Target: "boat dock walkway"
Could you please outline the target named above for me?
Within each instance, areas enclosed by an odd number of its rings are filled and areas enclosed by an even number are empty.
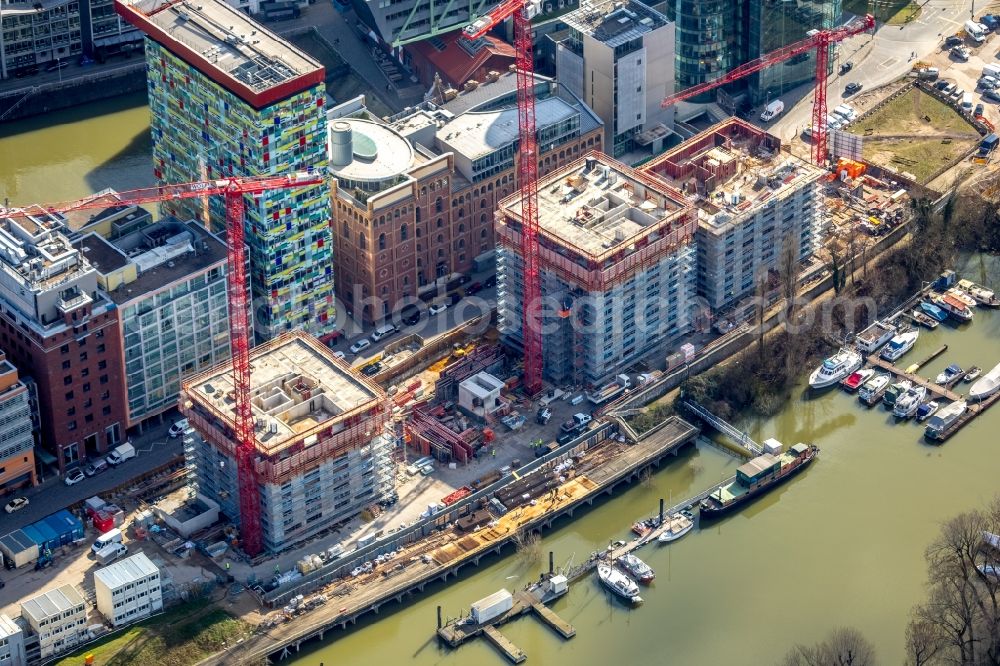
[[[576,635],[576,630],[572,625],[561,618],[547,606],[539,602],[536,602],[531,605],[532,610],[538,615],[540,619],[565,639],[570,639]]]
[[[527,659],[527,655],[511,641],[500,633],[494,626],[486,625],[482,630],[483,636],[507,657],[513,664],[519,664]]]
[[[685,399],[683,405],[705,422],[719,432],[729,437],[743,448],[758,456],[763,453],[763,448],[747,433],[740,430],[714,414],[693,400]]]
[[[893,374],[896,379],[905,379],[916,385],[926,388],[928,392],[939,398],[955,401],[963,399],[960,395],[951,390],[913,373],[908,373],[903,369],[891,362],[883,359],[876,353],[869,356],[867,360],[870,365]],[[919,364],[918,367],[925,364],[946,350],[948,346],[944,346]]]
[[[970,403],[968,411],[950,427],[940,434],[934,441],[940,444],[942,444],[994,404],[1000,400],[1000,391],[980,402]]]

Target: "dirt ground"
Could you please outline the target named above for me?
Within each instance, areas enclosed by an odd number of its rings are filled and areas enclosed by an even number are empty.
[[[967,153],[980,139],[978,133],[954,109],[920,90],[914,88],[869,117],[851,127],[850,132],[864,137],[864,157],[874,163],[913,174],[918,182],[924,183],[944,165]]]

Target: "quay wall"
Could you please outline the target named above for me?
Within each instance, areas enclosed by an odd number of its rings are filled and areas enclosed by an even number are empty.
[[[29,85],[13,90],[0,93],[0,122],[10,122],[88,103],[146,90],[146,70],[144,61],[138,61],[118,68],[93,72],[61,81],[48,82],[35,86]]]

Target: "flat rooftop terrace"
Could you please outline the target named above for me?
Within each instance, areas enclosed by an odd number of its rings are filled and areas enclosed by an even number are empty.
[[[618,246],[630,245],[633,240],[685,211],[688,206],[679,192],[674,192],[667,185],[634,170],[602,153],[591,153],[587,157],[551,174],[538,183],[538,214],[540,231],[558,245],[567,245],[586,255],[597,257]],[[504,211],[512,217],[520,218],[520,195],[515,195],[502,203]]]
[[[160,0],[116,0],[116,11],[145,34],[241,98],[259,108],[323,81],[325,73],[320,63],[245,14],[220,0],[185,0],[172,2]]]
[[[384,394],[379,386],[353,370],[313,337],[298,330],[279,337],[251,350],[251,398],[256,427],[255,437],[259,448],[267,452],[272,452],[291,442],[297,441],[319,427],[332,427],[334,434],[347,428],[347,417],[384,399]],[[231,367],[227,362],[184,382],[187,398],[232,423],[235,417],[234,387]]]

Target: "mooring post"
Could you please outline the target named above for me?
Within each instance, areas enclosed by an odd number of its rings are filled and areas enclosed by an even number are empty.
[[[662,525],[664,518],[664,499],[660,497],[659,502],[659,524]]]
[[[554,573],[554,555],[553,551],[549,551],[549,573],[552,574]]]
[[[439,630],[442,626],[442,608],[439,604],[437,607],[437,627]]]

